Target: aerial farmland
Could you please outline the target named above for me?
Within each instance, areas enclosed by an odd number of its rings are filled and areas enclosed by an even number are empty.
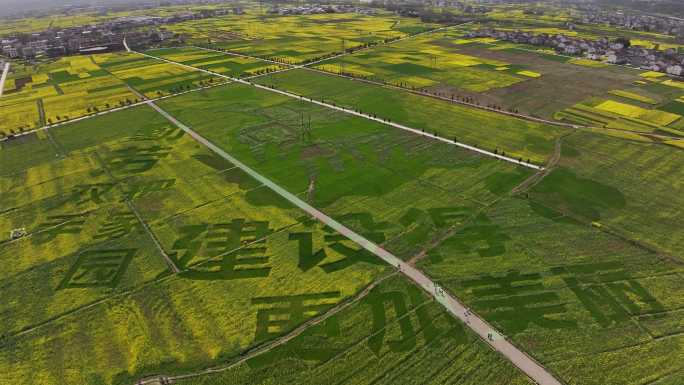
[[[660,13],[622,4],[579,2],[524,4],[503,2],[403,3],[202,2],[174,1],[54,6],[5,16],[0,31],[0,279],[0,385],[205,385],[356,384],[577,385],[676,385],[684,383],[684,84],[684,26],[676,7]]]

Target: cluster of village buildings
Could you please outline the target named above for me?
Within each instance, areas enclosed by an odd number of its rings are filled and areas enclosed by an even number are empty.
[[[275,6],[269,10],[269,13],[283,15],[309,15],[314,14],[337,13],[355,13],[369,15],[373,15],[378,14],[376,10],[371,8],[359,7],[347,4],[331,5],[309,4],[291,7],[281,7]]]
[[[229,14],[242,14],[242,8],[230,8],[181,13],[166,17],[148,16],[135,16],[121,17],[97,24],[65,28],[50,28],[40,32],[25,34],[21,33],[5,37],[0,39],[0,47],[3,55],[10,58],[21,58],[29,60],[41,57],[57,57],[71,54],[115,51],[123,49],[122,42],[125,34],[128,41],[133,41],[140,45],[147,45],[157,43],[174,37],[174,33],[164,29],[163,25],[190,20],[200,19]]]
[[[620,38],[613,40],[604,37],[596,40],[578,38],[559,34],[553,35],[544,33],[538,34],[526,31],[503,31],[492,29],[482,29],[465,34],[467,38],[476,38],[487,37],[515,43],[546,47],[553,49],[559,54],[571,56],[584,57],[592,60],[603,61],[613,64],[627,65],[647,70],[662,72],[678,76],[684,75],[684,55],[680,54],[673,48],[663,50],[656,44],[652,49],[638,46],[632,46],[628,39]]]
[[[611,12],[599,11],[597,12],[588,12],[581,17],[578,21],[585,24],[590,24],[609,25],[618,27],[622,29],[660,33],[675,36],[684,36],[684,20],[674,18],[653,16],[649,15],[629,14],[618,12]]]

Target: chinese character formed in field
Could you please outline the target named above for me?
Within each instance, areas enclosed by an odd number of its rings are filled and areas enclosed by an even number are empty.
[[[426,300],[420,290],[414,287],[409,287],[409,296],[412,307],[411,312],[418,319],[418,328],[414,329],[412,318],[409,314],[409,308],[406,302],[406,293],[399,291],[382,292],[376,288],[364,299],[364,303],[370,305],[373,318],[372,334],[368,341],[369,348],[379,357],[384,344],[393,352],[407,351],[416,347],[418,334],[422,333],[425,345],[433,344],[437,347],[440,343],[438,336],[448,334],[450,338],[454,338],[460,343],[465,342],[465,334],[462,326],[450,317],[445,326],[439,327],[433,323],[433,318],[426,307],[422,305]],[[399,327],[400,338],[386,341],[386,334],[389,328],[387,320],[388,304]]]
[[[79,234],[82,230],[85,223],[90,212],[81,212],[83,213],[58,215],[48,216],[45,222],[41,223],[37,228],[33,240],[38,243],[44,243],[53,241],[56,238],[61,235],[70,235]]]
[[[262,368],[270,365],[274,362],[281,360],[289,360],[295,357],[300,360],[318,362],[327,362],[340,354],[346,350],[348,346],[344,338],[339,338],[342,334],[338,315],[333,315],[319,324],[312,325],[307,328],[307,332],[288,342],[288,349],[272,349],[248,360],[247,363],[250,368]]]
[[[251,301],[253,305],[258,307],[257,314],[255,337],[256,341],[266,340],[282,334],[292,329],[309,318],[317,316],[326,311],[336,304],[340,296],[339,290],[334,292],[326,292],[314,294],[307,294],[287,296],[254,298]]]
[[[109,213],[107,220],[102,224],[95,237],[96,240],[105,240],[119,238],[124,236],[132,232],[139,222],[135,214],[129,211],[117,211]]]
[[[200,263],[185,272],[181,273],[186,278],[198,280],[229,280],[253,278],[263,278],[269,276],[271,269],[265,247],[245,247],[226,254],[215,257]]]
[[[409,249],[413,253],[418,253],[422,250],[418,245],[432,242],[433,237],[438,236],[442,236],[443,231],[435,231],[448,229],[462,224],[473,215],[472,210],[464,207],[452,207],[450,208],[432,208],[425,211],[415,208],[411,208],[399,219],[399,223],[403,226],[402,232],[403,236],[393,240],[393,244],[399,245],[408,251]]]
[[[298,242],[299,258],[299,262],[298,266],[300,270],[305,272],[314,267],[324,260],[327,256],[325,249],[321,248],[314,252],[313,239],[313,234],[310,232],[289,233],[289,240]]]
[[[113,194],[112,190],[117,186],[113,183],[96,183],[92,184],[80,184],[72,187],[71,191],[65,195],[63,199],[57,207],[70,203],[72,203],[77,206],[84,205],[88,203],[102,204],[110,200]]]
[[[424,224],[428,224],[431,228],[433,225],[439,228],[445,228],[462,224],[473,215],[472,209],[465,207],[453,207],[449,208],[432,208],[425,211],[415,208],[411,208],[401,217],[399,221],[404,228]]]
[[[171,256],[179,266],[188,266],[193,259],[201,255],[209,255],[211,259],[198,265],[183,275],[195,279],[239,279],[265,277],[269,275],[271,267],[266,266],[270,260],[266,253],[266,236],[271,233],[268,222],[262,221],[254,221],[250,222],[243,219],[236,219],[228,223],[197,225],[186,226],[180,229],[182,236],[172,246],[174,252]]]
[[[176,179],[166,179],[162,180],[157,180],[132,184],[125,187],[126,189],[124,196],[124,199],[132,200],[146,196],[156,192],[167,190],[171,188],[175,185]]]
[[[315,250],[312,232],[290,233],[289,240],[298,242],[299,256],[299,267],[303,272],[318,266],[327,273],[339,271],[358,263],[363,262],[373,264],[382,264],[382,261],[373,254],[337,232],[331,228],[326,226],[324,230],[327,234],[323,235],[324,246]],[[369,214],[364,213],[358,214],[347,214],[338,219],[360,228],[360,234],[371,241],[377,244],[384,242],[385,236],[382,231],[388,227],[388,223],[376,223]],[[331,250],[345,257],[344,258],[318,265],[330,255],[326,250]]]
[[[452,207],[448,208],[432,208],[427,210],[429,215],[436,227],[440,228],[444,228],[459,225],[461,225],[473,215],[473,210],[467,207]]]
[[[619,262],[602,262],[589,264],[557,267],[551,270],[553,274],[560,275],[569,288],[577,297],[586,309],[600,326],[605,327],[611,326],[615,322],[626,321],[633,315],[645,312],[658,312],[664,310],[664,306],[637,281],[630,277],[624,269],[624,264]]]
[[[454,249],[464,253],[468,253],[475,251],[482,257],[490,257],[504,254],[506,250],[506,241],[510,240],[509,236],[503,232],[501,226],[494,224],[484,215],[480,215],[475,219],[474,223],[468,225],[460,230],[449,239],[450,244]]]
[[[368,345],[375,354],[379,355],[381,349],[385,341],[386,327],[387,323],[386,314],[386,304],[390,304],[398,323],[401,335],[399,339],[387,341],[387,344],[391,351],[407,351],[415,347],[416,341],[415,331],[411,322],[410,317],[405,316],[408,311],[403,292],[385,292],[377,294],[368,298],[366,302],[371,305],[373,317],[373,332],[368,341]]]
[[[108,160],[107,165],[114,174],[123,176],[136,174],[145,172],[153,168],[157,163],[171,152],[171,147],[164,147],[157,145],[146,147],[130,147],[114,150]]]
[[[116,287],[126,270],[136,251],[135,249],[117,249],[113,250],[91,250],[82,252],[70,269],[57,289],[74,288],[111,287],[112,288]]]
[[[175,142],[184,136],[184,132],[180,128],[174,127],[164,127],[160,129],[155,129],[148,133],[137,134],[127,138],[124,140],[127,141],[133,142],[140,141],[153,141],[158,142],[162,141],[169,142]]]
[[[511,271],[502,276],[488,276],[463,282],[465,288],[470,289],[474,297],[478,298],[473,304],[474,308],[481,309],[487,319],[505,324],[508,332],[513,334],[524,331],[533,324],[543,328],[551,329],[568,328],[575,326],[577,322],[560,318],[566,311],[565,305],[557,293],[546,290],[541,282],[541,275],[536,273],[522,274],[516,271]]]

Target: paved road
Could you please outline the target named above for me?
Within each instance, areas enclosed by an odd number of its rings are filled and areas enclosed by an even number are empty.
[[[168,120],[191,136],[197,141],[245,172],[293,204],[306,212],[314,218],[325,224],[383,260],[397,269],[428,292],[454,316],[462,321],[494,349],[499,352],[523,372],[540,385],[562,385],[559,381],[539,363],[511,343],[480,317],[474,313],[466,314],[466,308],[455,298],[443,290],[420,271],[395,256],[389,252],[320,211],[264,176],[260,174],[212,143],[159,107],[152,101],[146,102]]]
[[[10,67],[10,63],[8,62],[6,62],[4,66],[2,74],[0,78],[0,98],[3,94],[4,90],[4,84],[7,76],[9,72]]]
[[[487,156],[492,157],[521,166],[537,170],[543,170],[544,166],[535,165],[516,159],[498,154],[463,143],[455,141],[434,135],[427,132],[396,123],[377,118],[370,115],[341,107],[324,102],[308,98],[289,92],[250,82],[246,80],[232,77],[170,60],[143,53],[132,51],[141,55],[158,60],[184,67],[200,71],[247,85],[271,92],[276,93],[296,99],[305,101],[342,112],[378,122],[387,125],[407,131],[417,135],[428,137],[442,142],[450,144]]]

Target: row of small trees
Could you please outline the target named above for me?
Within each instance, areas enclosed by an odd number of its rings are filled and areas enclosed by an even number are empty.
[[[353,111],[359,114],[361,114],[377,120],[380,120],[387,123],[392,123],[391,119],[387,118],[378,117],[377,114],[365,112],[358,108],[354,108]],[[332,105],[333,107],[337,107],[336,103],[332,101],[327,101],[321,97],[320,102]],[[293,95],[298,96],[300,99],[305,100],[313,101],[315,99],[301,95],[298,95],[293,93]],[[500,152],[497,147],[493,152],[494,154],[503,156],[507,156],[505,151]],[[523,163],[532,164],[529,158],[525,161],[522,157],[518,157],[518,162]],[[438,138],[444,138],[437,132],[435,130],[431,135]],[[276,89],[275,85],[271,84],[271,85],[266,86],[272,89]],[[455,144],[458,140],[455,136],[452,140]],[[477,145],[472,144],[472,147],[478,148]],[[422,129],[421,132],[426,133],[425,129]]]
[[[354,73],[340,70],[336,71],[323,67],[322,66],[319,70],[330,73],[337,74],[343,76],[362,80],[370,82],[379,83],[405,89],[412,91],[452,100],[477,106],[481,106],[480,102],[475,98],[468,96],[461,96],[454,94],[443,93],[429,90],[424,88],[418,88],[414,86],[411,86],[404,82],[390,83],[385,80],[370,76],[361,75]],[[503,111],[504,108],[495,104],[490,104],[485,107],[494,110]],[[519,114],[517,109],[510,108],[510,109],[505,110],[510,113]]]

